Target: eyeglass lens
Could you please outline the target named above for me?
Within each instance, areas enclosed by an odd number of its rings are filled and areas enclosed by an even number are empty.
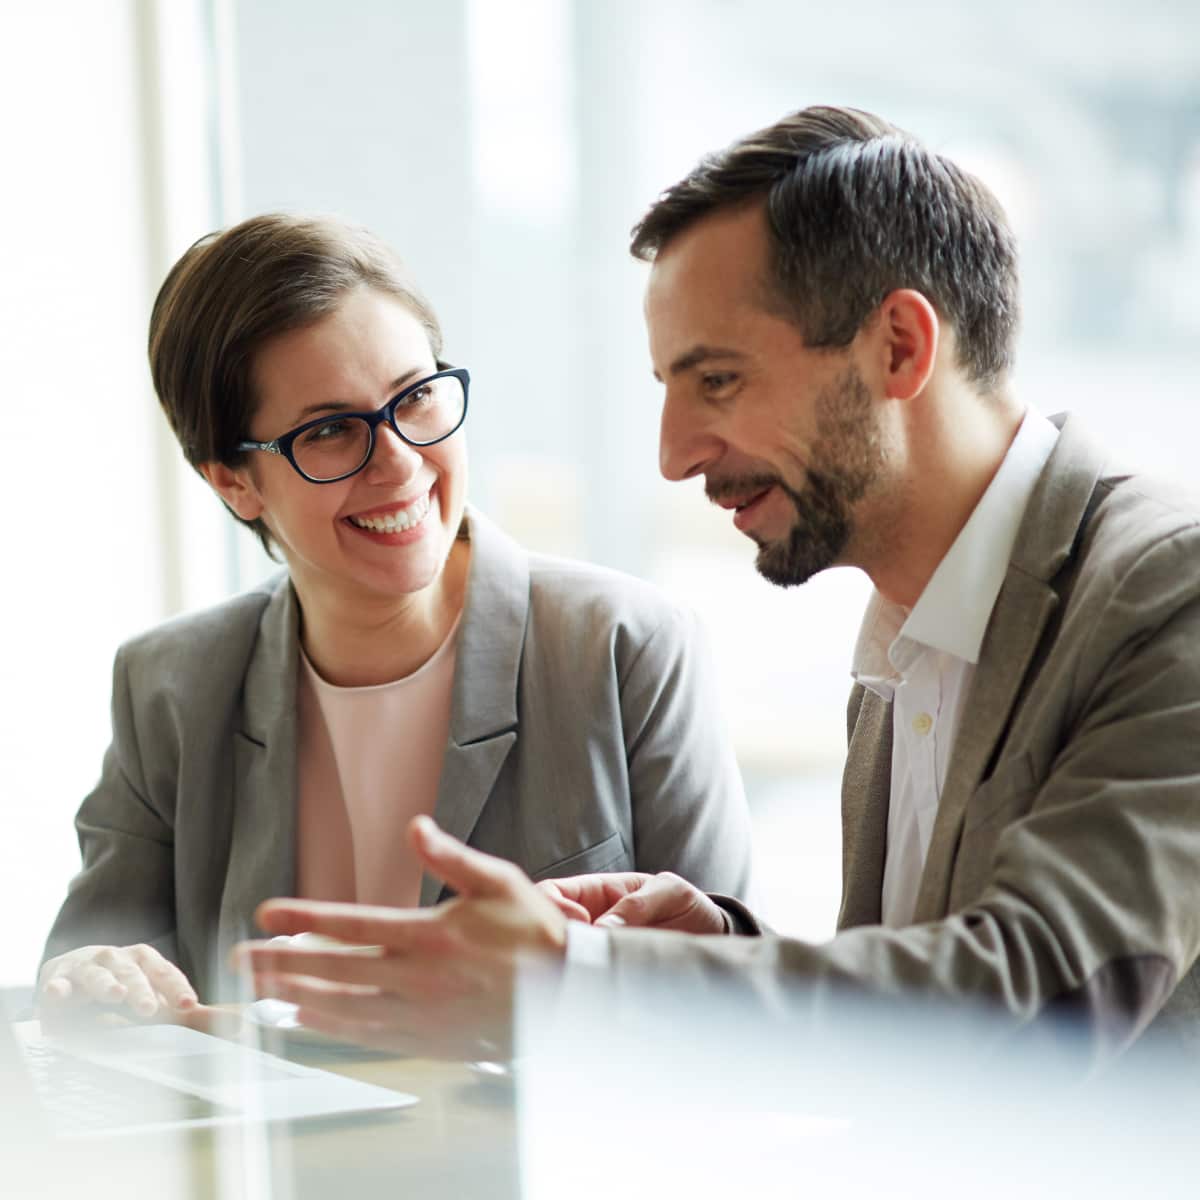
[[[363,418],[334,416],[307,430],[294,440],[291,447],[296,463],[305,474],[316,480],[334,479],[353,472],[363,465],[370,452],[370,425]],[[465,403],[465,393],[460,379],[454,376],[444,376],[429,381],[403,395],[394,409],[395,426],[412,442],[422,444],[433,442],[451,432],[462,419]]]

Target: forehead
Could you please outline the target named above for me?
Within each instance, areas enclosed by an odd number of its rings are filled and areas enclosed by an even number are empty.
[[[375,399],[380,389],[386,390],[393,380],[417,366],[433,367],[433,356],[426,329],[407,305],[397,298],[366,286],[347,293],[336,309],[314,321],[276,336],[260,349],[253,364],[256,389],[264,405],[281,394],[307,401],[349,402]]]
[[[728,342],[747,324],[763,317],[763,292],[767,259],[766,229],[761,204],[706,216],[672,239],[656,257],[650,272],[645,298],[645,312],[655,364],[660,367],[688,342]]]

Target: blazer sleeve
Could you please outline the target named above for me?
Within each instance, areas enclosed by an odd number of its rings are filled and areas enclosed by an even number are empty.
[[[112,701],[112,741],[104,757],[100,780],[79,808],[75,822],[83,863],[53,924],[43,955],[43,961],[80,946],[94,944],[110,945],[151,944],[174,962],[178,959],[174,896],[174,834],[171,822],[148,801],[125,653],[119,650],[115,661]]]
[[[1096,686],[1090,688],[1045,777],[1033,780],[1017,815],[999,798],[992,819],[1007,823],[994,844],[985,885],[975,901],[939,920],[898,930],[866,925],[844,931],[822,946],[787,938],[688,938],[659,931],[615,931],[611,936],[612,984],[623,995],[649,973],[666,967],[691,998],[708,983],[775,1014],[810,1015],[822,1008],[819,998],[843,984],[881,994],[956,1001],[984,999],[1021,1025],[1044,1016],[1070,1016],[1099,1057],[1120,1049],[1145,1028],[1192,969],[1200,952],[1200,600],[1195,581],[1195,537],[1164,540],[1147,550],[1113,591],[1082,653],[1105,655]]]
[[[709,648],[697,617],[678,609],[654,630],[638,650],[621,681],[620,698],[628,761],[636,869],[647,872],[672,871],[704,889],[747,900],[750,891],[751,857],[750,822],[741,778],[720,708],[717,682]]]

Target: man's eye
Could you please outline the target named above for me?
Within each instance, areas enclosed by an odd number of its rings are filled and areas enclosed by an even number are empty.
[[[735,372],[707,372],[702,377],[702,385],[704,390],[709,393],[725,391],[737,381],[738,377]]]

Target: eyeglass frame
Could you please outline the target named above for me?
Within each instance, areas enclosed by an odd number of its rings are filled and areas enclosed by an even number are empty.
[[[258,450],[284,457],[303,479],[317,485],[338,482],[356,475],[368,465],[374,453],[377,427],[385,421],[399,438],[408,445],[421,449],[440,443],[459,431],[465,421],[468,409],[470,376],[468,369],[438,362],[439,370],[408,385],[377,409],[369,412],[335,412],[308,421],[267,442],[244,439],[234,448],[239,452]],[[326,479],[314,479],[301,468],[295,458],[292,445],[299,436],[311,429],[331,421],[358,418],[368,425],[368,446],[362,462],[351,471]],[[417,441],[405,434],[396,424],[395,411],[402,400],[417,389],[443,377],[456,377],[462,386],[463,406],[459,419],[450,430],[428,441]]]

